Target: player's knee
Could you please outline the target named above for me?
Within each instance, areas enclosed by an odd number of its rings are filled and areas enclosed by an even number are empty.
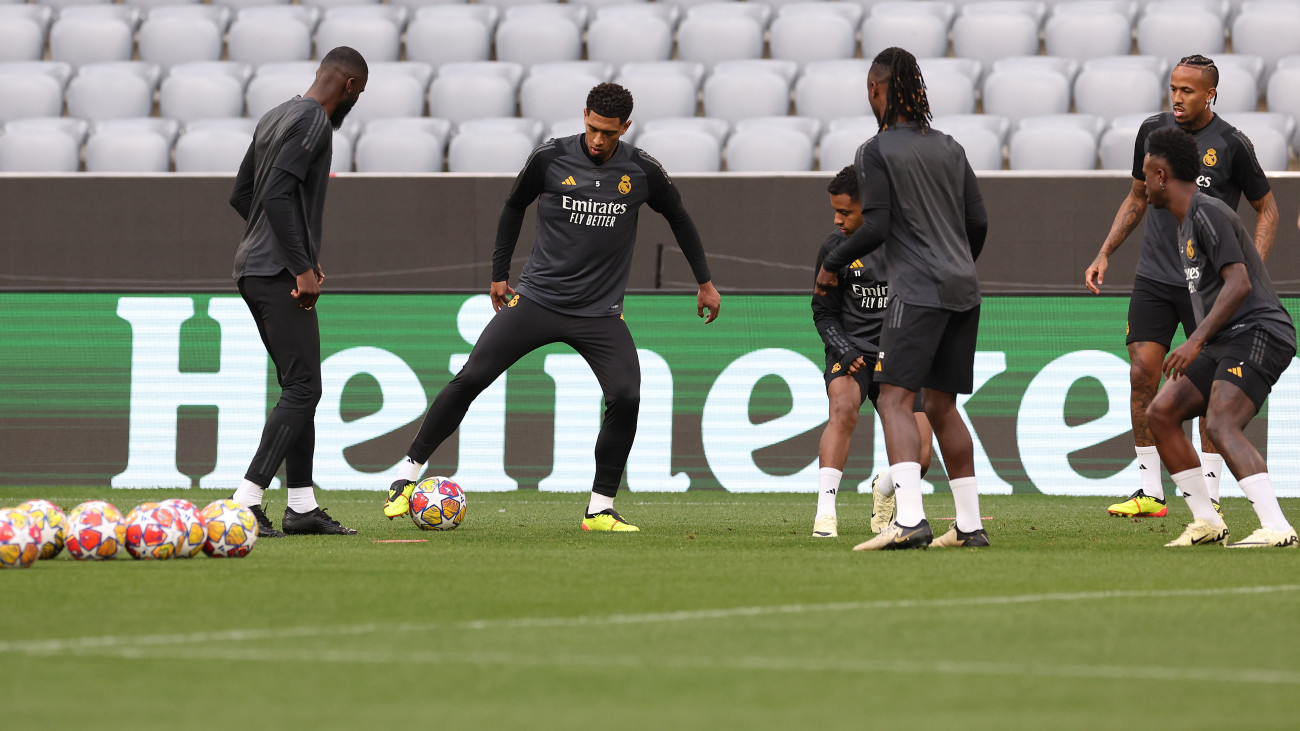
[[[1160,375],[1158,364],[1154,366],[1141,359],[1135,359],[1131,362],[1130,371],[1130,384],[1132,390],[1141,393],[1154,394],[1158,386]]]
[[[1229,442],[1235,432],[1239,431],[1232,423],[1232,419],[1226,419],[1221,416],[1213,414],[1210,414],[1203,418],[1203,422],[1206,433],[1214,444],[1217,445]]]
[[[1181,420],[1166,401],[1157,399],[1150,404],[1146,411],[1147,424],[1153,432],[1175,429],[1181,429]]]
[[[622,384],[609,390],[604,393],[607,408],[633,412],[639,411],[640,397],[639,385],[633,384]]]
[[[856,427],[859,405],[849,398],[835,398],[830,402],[829,423],[833,427],[851,430]]]

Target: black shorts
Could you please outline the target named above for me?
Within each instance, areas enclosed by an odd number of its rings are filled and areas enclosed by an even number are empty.
[[[875,369],[874,380],[916,391],[927,388],[948,393],[970,394],[973,390],[973,369],[978,333],[980,305],[964,311],[952,311],[907,304],[891,297],[884,324],[881,339],[881,350]]]
[[[861,396],[860,404],[870,400],[875,408],[879,392],[879,385],[873,380],[874,370],[870,367],[862,369],[855,374],[851,374],[837,361],[828,356],[824,372],[824,379],[828,391],[832,381],[837,378],[846,376],[851,377],[858,383]],[[913,411],[917,413],[924,413],[924,403],[923,394],[918,390],[913,406]],[[874,362],[869,355],[868,356],[869,362]]]
[[[1126,329],[1126,345],[1138,342],[1151,342],[1163,345],[1167,350],[1170,346],[1177,327],[1181,322],[1185,336],[1189,336],[1197,328],[1189,292],[1184,285],[1167,284],[1138,276],[1134,282]]]
[[[1296,352],[1295,348],[1273,336],[1261,328],[1251,328],[1243,332],[1206,346],[1198,357],[1186,368],[1185,375],[1208,402],[1214,381],[1226,381],[1240,388],[1253,402],[1258,412],[1280,376],[1290,364]]]

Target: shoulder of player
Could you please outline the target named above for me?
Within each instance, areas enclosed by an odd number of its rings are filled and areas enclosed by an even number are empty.
[[[1153,114],[1145,119],[1139,127],[1138,133],[1138,137],[1143,139],[1157,129],[1174,125],[1176,122],[1172,113],[1164,112]]]
[[[525,169],[541,168],[541,173],[556,160],[572,152],[571,146],[565,144],[571,138],[550,138],[534,148],[524,166]]]
[[[626,145],[628,160],[642,171],[648,179],[671,181],[667,171],[657,159],[641,148],[631,145]]]

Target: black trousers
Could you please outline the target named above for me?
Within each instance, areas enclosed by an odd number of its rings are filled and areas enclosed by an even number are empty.
[[[596,471],[592,491],[612,497],[616,494],[635,438],[640,400],[640,370],[635,345],[624,321],[619,316],[579,317],[562,314],[517,296],[509,306],[497,312],[482,333],[463,368],[435,398],[408,453],[413,462],[425,463],[440,444],[457,429],[474,399],[512,365],[529,352],[551,343],[564,343],[574,348],[592,368],[604,395],[605,411],[595,450]]]
[[[278,402],[269,415],[256,453],[245,475],[246,479],[264,488],[268,486],[283,462],[285,466],[287,488],[311,487],[315,439],[314,416],[322,391],[320,336],[316,309],[304,310],[290,293],[296,286],[296,278],[285,270],[273,277],[245,276],[238,281],[238,288],[253,316],[263,343],[276,368],[277,378],[282,391]]]

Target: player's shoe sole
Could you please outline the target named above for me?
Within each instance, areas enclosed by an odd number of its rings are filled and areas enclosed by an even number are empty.
[[[259,538],[277,538],[286,537],[285,533],[275,528],[260,505],[250,507],[250,510],[254,515],[257,522],[258,530],[257,534]]]
[[[977,548],[990,546],[989,538],[985,530],[981,528],[969,533],[961,531],[954,524],[950,530],[944,534],[933,539],[930,544],[931,547],[960,547]]]
[[[586,515],[581,524],[581,529],[585,531],[618,532],[639,532],[640,528],[627,522],[613,509],[607,509],[599,513]]]
[[[879,488],[880,475],[876,474],[872,481],[873,510],[870,522],[870,528],[873,533],[879,534],[892,522],[895,510],[896,500],[894,495],[883,496]]]
[[[343,526],[335,520],[322,508],[318,507],[306,513],[299,513],[286,507],[282,525],[286,534],[303,535],[357,535],[357,530]]]
[[[1200,519],[1195,519],[1188,525],[1179,537],[1165,544],[1166,547],[1187,547],[1221,543],[1229,536],[1229,530],[1225,524],[1221,523],[1216,525]]]
[[[816,517],[812,534],[814,537],[827,538],[831,538],[838,537],[837,522],[837,516],[830,514],[821,514]]]
[[[1124,517],[1164,517],[1168,514],[1166,501],[1148,496],[1140,488],[1126,500],[1108,507],[1108,514]]]
[[[1261,548],[1265,547],[1288,548],[1296,548],[1299,543],[1295,529],[1283,531],[1263,527],[1258,529],[1241,541],[1224,544],[1228,548]]]
[[[410,505],[409,501],[416,483],[408,480],[397,480],[392,483],[383,510],[385,516],[390,520],[408,514]]]
[[[854,547],[854,551],[899,550],[914,549],[923,549],[928,547],[933,539],[933,533],[927,520],[923,520],[914,527],[904,527],[895,522],[890,523],[879,535]]]

